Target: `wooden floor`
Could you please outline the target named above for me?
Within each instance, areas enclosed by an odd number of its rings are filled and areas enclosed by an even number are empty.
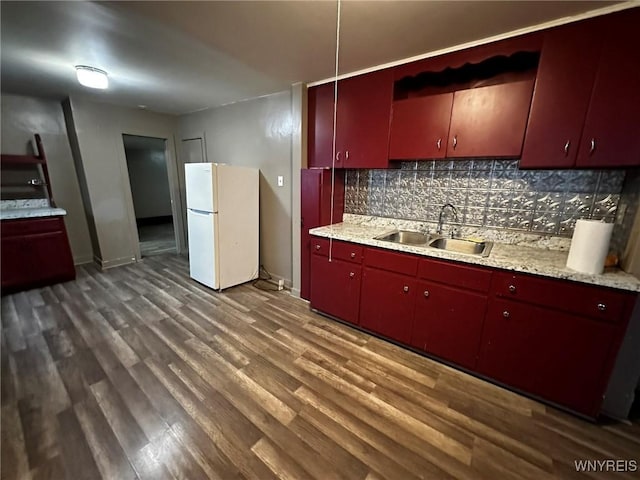
[[[92,266],[79,268],[77,281],[2,298],[2,465],[2,479],[129,479],[211,478],[296,479],[458,479],[637,478],[639,473],[576,474],[574,459],[640,459],[640,428],[638,424],[595,425],[487,383],[310,312],[307,304],[281,292],[264,292],[246,284],[219,295],[189,280],[186,260],[172,255],[150,257],[138,264],[100,272]]]
[[[176,244],[174,232],[173,223],[171,221],[160,224],[142,225],[138,225],[138,231],[140,250],[143,257],[154,255],[170,253],[176,253]]]

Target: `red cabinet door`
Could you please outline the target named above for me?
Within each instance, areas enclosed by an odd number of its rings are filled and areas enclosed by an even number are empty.
[[[309,234],[309,229],[330,224],[332,219],[331,214],[331,207],[333,203],[333,222],[338,223],[342,221],[344,206],[344,171],[334,170],[332,190],[332,171],[328,169],[314,169],[301,169],[301,282],[300,293],[301,297],[308,300],[310,293],[310,248],[311,238]]]
[[[337,161],[346,168],[386,168],[388,164],[388,149],[390,118],[393,90],[393,73],[391,69],[386,69],[350,78],[340,81],[338,85],[336,147]]]
[[[404,275],[366,267],[363,269],[362,292],[360,307],[360,326],[405,344],[409,344],[411,337],[411,331],[416,285],[415,278]]]
[[[51,280],[56,280],[61,281],[74,279],[75,275],[75,271],[67,237],[63,231],[58,231],[27,236],[28,245],[32,256],[31,261],[32,274],[35,280],[45,282]]]
[[[414,319],[411,341],[411,345],[437,356],[470,369],[475,368],[479,347],[486,307],[487,296],[428,282],[419,282],[416,294],[416,301]]]
[[[28,236],[16,236],[14,237],[2,238],[0,253],[1,255],[1,285],[3,289],[9,287],[28,284],[34,275],[32,268],[31,257],[27,242]]]
[[[308,93],[308,163],[309,167],[332,167],[332,162],[334,107],[334,83],[329,83],[309,88]],[[343,165],[335,165],[338,167]]]
[[[477,371],[495,379],[588,415],[595,416],[599,410],[605,385],[605,370],[613,339],[615,327],[601,322],[516,302],[492,299],[486,316]]]
[[[640,48],[638,48],[638,25],[640,25],[640,7],[611,17],[606,29],[604,44],[601,55],[576,161],[578,167],[619,167],[640,165]]]
[[[358,311],[360,299],[361,271],[362,267],[352,263],[334,259],[330,263],[327,257],[319,255],[311,255],[311,274],[310,297],[311,307],[320,311],[354,324],[358,324]]]
[[[444,158],[448,141],[448,135],[453,99],[453,93],[413,98],[393,102],[391,128],[389,147],[389,159],[421,159]]]
[[[521,168],[565,168],[574,166],[597,66],[597,62],[602,45],[602,36],[597,34],[597,28],[602,22],[598,19],[562,26],[545,32],[529,119],[520,164]]]
[[[533,89],[533,79],[458,91],[454,93],[449,139],[447,147],[447,157],[520,157]]]
[[[481,373],[511,386],[528,391],[532,390],[535,375],[538,375],[538,359],[545,354],[543,350],[538,352],[533,344],[536,335],[535,328],[534,309],[529,305],[495,299],[490,299],[484,323],[480,351],[477,364],[477,371]]]
[[[608,357],[614,334],[614,327],[600,322],[546,309],[537,309],[534,320],[537,324],[537,336],[529,348],[529,355],[536,355],[539,360],[538,372],[533,377],[532,393],[594,417],[599,412],[602,401],[602,395],[606,386],[603,381]]]

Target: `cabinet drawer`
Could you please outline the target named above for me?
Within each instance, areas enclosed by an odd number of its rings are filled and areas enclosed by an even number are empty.
[[[636,295],[595,286],[585,285],[572,282],[503,273],[494,273],[492,290],[498,296],[545,306],[568,312],[590,317],[613,323],[619,322],[627,313],[630,304]]]
[[[48,217],[46,218],[35,218],[11,220],[2,220],[1,227],[2,237],[8,237],[22,235],[26,235],[59,231],[63,230],[64,226],[62,217]]]
[[[332,258],[348,261],[355,263],[362,263],[363,247],[359,245],[348,242],[333,240],[332,245]],[[330,243],[329,239],[325,238],[312,237],[311,242],[311,249],[314,254],[328,257],[329,253]]]
[[[418,272],[420,278],[469,290],[475,290],[481,292],[488,292],[490,287],[491,281],[492,271],[488,269],[479,268],[456,264],[448,262],[428,259],[424,259],[420,261]]]
[[[367,266],[411,276],[415,276],[418,268],[418,258],[409,254],[400,253],[370,248],[366,248],[365,253],[364,264]]]

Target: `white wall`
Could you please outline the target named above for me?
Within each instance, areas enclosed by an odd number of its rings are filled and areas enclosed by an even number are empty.
[[[135,109],[97,103],[77,98],[71,98],[66,105],[68,121],[72,118],[78,145],[77,152],[82,169],[81,181],[85,181],[87,194],[99,249],[95,254],[96,261],[106,268],[136,261],[140,256],[132,197],[129,181],[122,134],[126,134],[162,138],[167,139],[166,150],[172,197],[174,201],[173,210],[178,219],[177,230],[182,235],[182,222],[179,214],[180,208],[174,138],[177,117]],[[178,250],[182,250],[185,239],[178,237]]]
[[[128,148],[125,137],[125,151],[136,219],[168,216],[172,216],[172,211],[167,166],[165,156],[164,141],[158,140],[159,145],[155,148]]]
[[[47,157],[53,197],[58,206],[66,210],[65,223],[75,264],[90,262],[94,256],[75,167],[69,143],[61,103],[53,100],[6,94],[1,95],[1,116],[2,134],[0,150],[4,153],[22,154],[33,153],[28,147],[36,132],[41,135],[44,149]]]
[[[207,161],[255,167],[260,169],[260,248],[261,264],[276,278],[282,278],[291,287],[293,262],[292,257],[292,132],[299,127],[299,119],[294,122],[292,116],[292,91],[288,91],[182,116],[178,119],[181,138],[187,138],[195,132],[204,132],[206,143]],[[277,187],[277,175],[284,175],[284,187]]]

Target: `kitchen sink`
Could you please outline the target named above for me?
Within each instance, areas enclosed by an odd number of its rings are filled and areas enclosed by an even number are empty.
[[[374,238],[374,239],[385,241],[404,244],[415,245],[426,245],[429,239],[429,235],[421,232],[405,230],[399,230],[394,232],[385,234]]]
[[[443,238],[435,238],[429,242],[429,247],[459,253],[477,255],[485,257],[488,257],[494,242],[468,240],[466,239],[446,238],[442,237]]]

